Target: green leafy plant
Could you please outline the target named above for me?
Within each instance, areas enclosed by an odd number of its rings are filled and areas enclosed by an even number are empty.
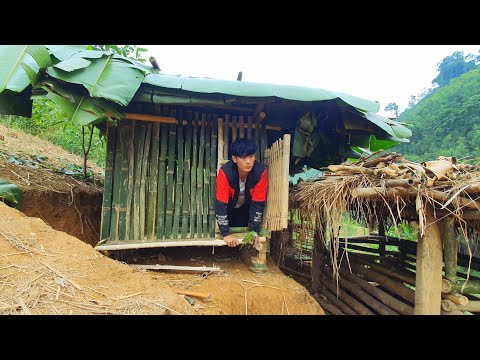
[[[21,209],[22,205],[22,193],[20,189],[17,185],[7,182],[6,180],[0,179],[0,201],[2,201],[9,206],[14,208]]]

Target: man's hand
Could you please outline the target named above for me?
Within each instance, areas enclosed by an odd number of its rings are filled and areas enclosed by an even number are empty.
[[[256,235],[258,236],[256,236],[253,238],[252,247],[256,249],[257,248],[257,244],[259,243],[260,236]]]
[[[225,236],[223,239],[227,244],[230,247],[234,247],[239,245],[240,244],[236,236],[232,234]]]

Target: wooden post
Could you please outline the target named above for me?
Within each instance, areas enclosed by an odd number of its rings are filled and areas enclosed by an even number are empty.
[[[380,237],[381,235],[381,239],[379,239],[379,252],[380,256],[384,256],[386,255],[385,250],[386,252],[385,237],[385,230],[384,219],[382,218],[380,218],[378,224],[378,232]],[[380,265],[383,261],[383,259],[380,259]]]
[[[441,232],[444,251],[445,275],[446,278],[454,282],[456,281],[457,265],[457,257],[458,243],[455,238],[454,233],[454,223],[452,218],[446,217],[441,221],[442,232]]]
[[[441,228],[435,218],[431,207],[427,206],[425,209],[426,228],[424,237],[419,237],[417,245],[416,287],[415,296],[414,315],[440,315],[441,311],[442,270],[442,251]]]
[[[322,254],[323,256],[325,234],[323,229],[326,227],[321,227],[315,231],[314,236],[314,241],[312,254],[311,273],[311,287],[314,294],[319,291],[321,287],[321,278],[320,278],[324,264]]]

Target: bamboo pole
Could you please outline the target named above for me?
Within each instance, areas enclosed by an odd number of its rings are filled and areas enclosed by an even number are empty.
[[[454,283],[448,279],[442,279],[441,286],[441,291],[445,293],[466,294],[480,294],[480,280],[470,280],[466,281],[460,280]]]
[[[223,125],[223,120],[222,118],[218,118],[218,138],[217,159],[217,165],[216,170],[217,168],[217,173],[222,165],[223,157],[223,152],[225,144],[224,141],[224,135],[223,130],[224,132]]]
[[[181,235],[184,240],[187,236],[188,227],[190,198],[191,184],[190,185],[191,177],[191,173],[190,175],[191,167],[192,138],[193,129],[192,126],[192,116],[191,112],[188,112],[187,117],[186,134],[185,155],[185,159],[183,172],[184,182],[183,190],[182,211],[182,220]],[[194,221],[190,217],[190,222]]]
[[[460,305],[466,305],[469,303],[469,299],[465,296],[460,294],[455,294],[443,293],[442,291],[442,299],[447,300],[449,300],[455,304]]]
[[[253,122],[253,118],[252,116],[248,116],[248,122],[247,126],[248,128],[247,133],[247,137],[248,139],[252,139],[252,134]]]
[[[240,138],[244,138],[245,137],[244,132],[245,129],[244,116],[239,115],[241,116],[239,116],[238,128],[239,132],[239,136]]]
[[[445,275],[446,278],[452,281],[456,281],[457,265],[457,259],[458,243],[455,238],[454,233],[454,227],[453,220],[447,217],[441,220],[441,224],[440,225],[442,229],[441,234],[444,251]]]
[[[176,131],[176,125],[169,125],[168,157],[167,174],[167,182],[166,205],[166,211],[165,234],[165,238],[168,239],[172,238],[173,216],[174,192],[175,180],[174,176],[175,160],[175,149],[177,132]]]
[[[224,136],[224,140],[223,142],[224,146],[223,151],[223,160],[228,160],[229,158],[229,143],[230,145],[229,138],[230,119],[230,115],[229,114],[225,114],[224,130],[223,132]]]
[[[211,237],[215,236],[215,228],[216,224],[215,215],[216,189],[216,168],[217,160],[215,156],[217,152],[217,144],[219,138],[217,132],[220,128],[215,120],[218,115],[214,114],[212,125],[211,145],[210,164],[210,189],[209,212],[209,236]]]
[[[232,131],[232,143],[236,141],[237,137],[237,116],[233,114],[231,123]]]
[[[210,114],[208,114],[206,123],[205,124],[206,127],[205,132],[205,163],[203,177],[204,175],[204,183],[203,206],[203,224],[202,229],[203,237],[209,237],[209,229],[208,225],[209,215],[210,186],[210,168],[211,160],[210,162],[211,150],[211,135],[212,129],[211,122],[212,118]]]
[[[175,184],[174,216],[172,236],[174,240],[178,238],[179,225],[181,214],[181,208],[183,184],[184,160],[184,155],[183,124],[183,110],[179,108],[178,115],[178,119],[179,125],[177,125],[177,133],[178,135],[176,139],[177,145],[176,163]]]
[[[135,173],[135,147],[134,143],[135,137],[135,121],[130,121],[131,129],[128,140],[128,188],[126,198],[126,208],[125,212],[126,216],[126,222],[125,226],[126,240],[134,238],[132,223],[132,211],[133,201]]]
[[[267,133],[264,127],[262,127],[260,138],[260,147],[261,149],[260,154],[261,160],[259,161],[263,162],[265,159],[265,151],[267,148]]]
[[[379,284],[395,293],[407,301],[413,303],[415,296],[415,291],[403,285],[403,283],[397,280],[388,277],[380,273],[375,270],[366,268],[354,262],[349,262],[352,270],[364,276],[368,280],[377,282]]]
[[[356,256],[352,253],[348,254],[350,262],[351,260],[359,264],[363,264],[367,265],[373,269],[388,276],[392,277],[410,285],[415,285],[415,278],[409,276],[403,275],[395,271],[389,269],[384,266],[368,260],[360,258],[361,257]]]
[[[197,170],[197,205],[197,233],[199,238],[203,238],[203,198],[204,184],[203,186],[204,178],[204,164],[205,142],[206,118],[206,114],[202,113],[202,124],[200,130],[200,137],[199,150]]]
[[[196,233],[195,228],[197,209],[196,188],[197,190],[197,170],[198,148],[198,122],[199,116],[198,112],[194,112],[193,132],[193,136],[192,143],[193,141],[192,156],[191,181],[191,188],[190,211],[191,212],[190,219],[190,238],[194,238]]]
[[[417,248],[416,265],[416,283],[414,315],[439,315],[441,310],[442,272],[442,250],[441,231],[440,226],[434,217],[432,208],[428,205],[425,210],[426,228],[424,237],[419,237]]]
[[[162,123],[160,133],[160,147],[159,166],[159,170],[158,195],[157,208],[158,206],[157,223],[157,239],[163,239],[165,234],[165,212],[166,198],[165,194],[166,188],[166,158],[168,143],[168,126]]]
[[[132,126],[127,123],[123,123],[120,129],[121,136],[122,158],[122,163],[117,165],[121,165],[120,175],[121,187],[120,185],[119,204],[119,221],[118,236],[119,240],[125,240],[128,236],[126,231],[127,229],[127,219],[126,215],[127,197],[129,182],[128,174],[129,172],[129,143],[130,135],[132,131]],[[128,217],[128,223],[130,220]]]
[[[288,206],[289,184],[289,173],[290,155],[290,151],[291,135],[286,133],[283,137],[283,148],[282,171],[281,205],[280,221],[281,221],[280,227],[284,229],[288,227]],[[281,230],[277,228],[273,230]]]
[[[148,187],[148,206],[147,229],[147,238],[153,240],[155,239],[155,224],[157,216],[157,212],[158,186],[158,161],[159,157],[160,137],[160,124],[155,122],[152,126],[152,147],[150,167],[150,173]]]
[[[316,293],[311,296],[317,301],[324,311],[327,311],[333,315],[346,315],[339,308],[332,304],[328,303],[321,298],[321,296],[325,296],[318,293]]]
[[[151,132],[152,126],[151,122],[146,124],[146,129],[144,145],[142,160],[142,174],[140,184],[140,197],[139,201],[140,205],[139,222],[140,239],[145,239],[146,231],[145,227],[146,221],[147,210],[146,195],[147,180],[150,175],[149,172],[149,160],[151,137]]]
[[[256,153],[256,159],[260,162],[262,162],[261,155],[261,145],[260,140],[261,128],[261,124],[259,119],[257,117],[255,125],[255,143],[257,148]]]
[[[321,284],[334,294],[338,294],[338,298],[341,300],[354,310],[357,314],[362,315],[375,315],[372,311],[359,301],[340,288],[337,288],[337,285],[333,282],[324,277]]]
[[[110,236],[111,240],[118,242],[119,238],[119,226],[120,200],[121,186],[122,188],[121,173],[122,158],[123,142],[122,135],[120,130],[120,126],[116,126],[116,141],[115,154],[113,168],[113,188],[112,211],[110,231]]]
[[[459,305],[447,299],[441,301],[441,306],[444,311],[448,311],[449,312],[458,310],[459,311],[467,311],[471,312],[476,313],[480,312],[480,301],[470,301],[465,305]]]
[[[313,292],[319,291],[321,284],[321,270],[325,264],[323,257],[324,254],[325,234],[323,230],[320,230],[326,228],[324,226],[316,230],[314,234],[314,239],[312,255],[311,272],[311,287]]]
[[[133,195],[133,210],[131,214],[131,228],[133,228],[134,238],[140,240],[142,239],[141,234],[140,224],[141,210],[140,204],[141,192],[140,193],[141,185],[141,179],[144,174],[142,174],[142,161],[144,149],[145,136],[146,132],[146,128],[145,124],[136,124],[135,133],[135,143],[136,147],[135,162],[134,197]]]
[[[344,313],[348,315],[357,315],[357,313],[348,305],[343,301],[337,297],[335,293],[337,291],[332,292],[328,289],[322,284],[321,288],[319,292],[326,297],[328,301],[338,308]]]
[[[354,283],[349,281],[346,277],[339,280],[339,285],[343,288],[349,292],[354,295],[365,304],[382,315],[398,315],[398,313],[387,306],[366,292],[364,290]],[[331,272],[327,269],[323,267],[323,273],[331,280],[333,280],[333,276]]]
[[[342,277],[348,280],[357,285],[365,291],[389,307],[395,311],[402,315],[413,315],[414,311],[413,307],[407,304],[388,294],[377,287],[373,285],[364,279],[357,276],[351,273],[346,269],[342,267],[339,271]]]
[[[110,237],[110,231],[112,207],[113,187],[113,171],[115,148],[116,137],[115,128],[111,125],[107,125],[107,135],[106,154],[105,175],[103,197],[102,201],[101,226],[101,239],[99,240],[104,240]]]

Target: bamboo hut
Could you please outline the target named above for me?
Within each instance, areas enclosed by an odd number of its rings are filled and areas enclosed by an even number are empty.
[[[480,208],[480,170],[478,166],[466,163],[458,163],[455,158],[442,157],[419,164],[407,160],[395,153],[378,152],[352,163],[328,166],[322,179],[304,182],[292,189],[290,196],[290,209],[296,216],[304,233],[310,232],[314,240],[312,250],[311,281],[320,303],[326,303],[332,313],[377,314],[460,314],[480,312],[480,275],[480,255],[478,251]],[[371,230],[366,236],[347,236],[339,234],[347,219],[352,219]],[[401,226],[407,223],[416,231],[414,238],[402,238]],[[391,230],[390,234],[385,233],[388,226]]]
[[[214,213],[216,172],[230,158],[229,145],[238,137],[247,137],[255,140],[258,149],[257,160],[265,163],[269,171],[269,187],[263,225],[269,230],[267,238],[271,237],[271,232],[287,228],[288,209],[289,175],[296,168],[306,164],[326,141],[330,144],[328,151],[323,149],[320,159],[325,162],[329,159],[342,159],[341,148],[354,144],[356,138],[364,140],[374,134],[380,138],[409,141],[405,138],[397,138],[392,130],[393,121],[375,114],[380,105],[356,97],[324,90],[292,86],[174,76],[163,74],[149,74],[145,79],[118,123],[105,128],[107,135],[107,151],[105,185],[102,213],[101,239],[96,248],[100,250],[113,250],[175,246],[221,246],[225,244],[217,232]],[[382,122],[380,126],[373,124],[372,119]],[[394,125],[403,128],[401,124]]]

